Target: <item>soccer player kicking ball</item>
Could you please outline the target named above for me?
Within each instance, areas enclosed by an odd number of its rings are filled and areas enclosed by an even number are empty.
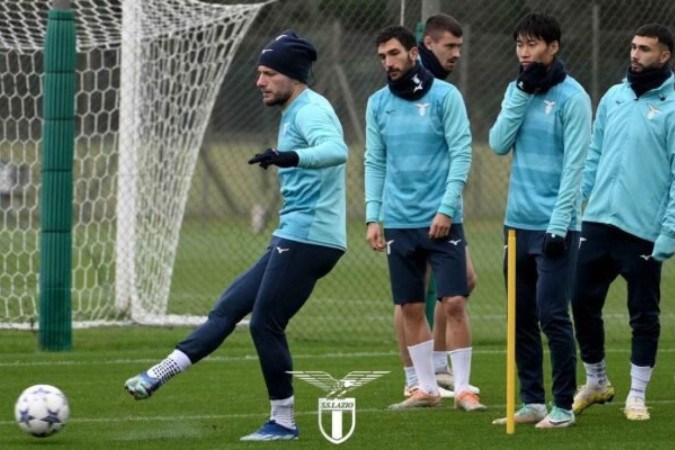
[[[295,440],[299,434],[294,418],[294,401],[291,370],[292,361],[285,333],[286,325],[308,299],[317,281],[331,271],[346,249],[346,204],[345,165],[348,153],[340,123],[332,107],[326,99],[307,87],[311,64],[318,58],[314,46],[291,30],[287,30],[266,45],[259,56],[257,85],[267,106],[280,106],[282,114],[277,147],[256,155],[248,162],[266,169],[274,164],[279,167],[278,176],[284,203],[280,211],[280,223],[262,257],[226,289],[204,323],[183,340],[167,358],[140,374],[126,381],[124,388],[137,399],[146,399],[170,379],[216,350],[233,330],[238,322],[251,312],[250,330],[259,358],[271,405],[270,418],[259,430],[240,439],[246,441]]]

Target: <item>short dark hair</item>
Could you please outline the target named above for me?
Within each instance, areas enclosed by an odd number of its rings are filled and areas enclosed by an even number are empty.
[[[397,39],[407,51],[417,46],[415,37],[411,31],[402,26],[390,26],[380,31],[376,38],[375,43],[378,46],[392,39]]]
[[[534,12],[521,17],[513,31],[513,37],[515,41],[521,36],[526,36],[541,39],[548,44],[557,41],[560,47],[562,46],[561,37],[561,28],[557,19],[553,16],[549,14],[540,12]]]
[[[435,41],[439,39],[442,32],[449,32],[457,37],[462,37],[463,32],[461,24],[453,17],[447,14],[441,13],[429,17],[426,21],[423,36],[431,36]]]
[[[657,23],[652,23],[650,24],[646,24],[638,27],[634,34],[636,36],[646,37],[657,38],[659,42],[666,46],[672,55],[674,44],[673,35],[668,27]]]

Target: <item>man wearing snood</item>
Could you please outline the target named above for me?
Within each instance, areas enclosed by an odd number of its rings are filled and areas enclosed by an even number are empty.
[[[613,398],[614,390],[606,374],[602,310],[610,284],[620,275],[627,281],[627,302],[632,334],[630,363],[631,385],[625,401],[624,413],[627,420],[648,420],[651,416],[645,404],[645,393],[655,365],[660,331],[659,313],[662,262],[675,254],[675,104],[674,79],[670,66],[673,49],[673,36],[668,28],[658,23],[638,27],[632,39],[627,79],[609,89],[599,103],[583,179],[582,194],[588,201],[583,217],[581,245],[572,304],[576,335],[586,373],[586,383],[575,396],[574,411],[579,413],[594,403],[603,403]]]
[[[450,321],[446,320],[441,303],[437,301],[437,293],[435,280],[428,264],[427,269],[428,286],[426,292],[426,315],[432,325],[434,370],[441,397],[454,397],[454,378],[452,367],[447,363],[461,355],[462,350],[455,342],[465,342],[471,331],[468,308],[458,308],[453,310],[453,316]],[[443,13],[431,16],[426,20],[422,38],[418,43],[419,57],[422,66],[431,72],[435,78],[445,80],[451,73],[459,62],[463,41],[463,32],[461,24],[453,17]],[[409,396],[419,387],[417,377],[405,342],[400,308],[397,304],[395,308],[395,324],[405,376],[404,396]],[[469,250],[468,243],[465,238],[466,272],[469,294],[476,287],[477,277]],[[468,386],[473,393],[480,393],[479,389],[474,386]],[[455,366],[462,362],[454,362]],[[460,214],[463,220],[463,210]]]
[[[543,13],[531,13],[520,19],[513,33],[517,54],[520,64],[518,77],[508,85],[499,115],[489,134],[490,147],[498,155],[512,154],[511,171],[504,229],[504,244],[508,244],[506,231],[513,229],[516,234],[516,360],[522,405],[514,416],[517,424],[536,424],[537,428],[564,428],[576,423],[572,407],[576,383],[576,350],[569,310],[572,283],[581,226],[580,189],[585,158],[591,137],[592,109],[589,97],[580,84],[568,74],[558,56],[562,41],[560,25],[553,16]],[[553,407],[547,411],[543,364],[542,332],[546,335],[551,357]],[[507,423],[504,417],[492,422],[499,425]],[[504,252],[504,278],[507,274],[506,253]]]
[[[394,26],[382,30],[376,39],[377,52],[387,76],[387,85],[369,97],[366,113],[365,195],[368,244],[376,251],[386,252],[394,304],[400,308],[405,340],[420,387],[407,399],[390,407],[397,410],[440,405],[440,396],[434,372],[432,336],[425,315],[425,275],[427,263],[431,265],[444,313],[449,320],[452,311],[466,306],[466,298],[469,292],[466,275],[465,244],[461,222],[462,194],[471,164],[471,135],[465,104],[459,91],[452,85],[436,78],[420,64],[418,48],[412,33],[404,27]],[[469,381],[472,352],[470,336],[466,336],[456,353],[455,382],[455,407],[467,411],[483,411],[485,407],[470,389]]]

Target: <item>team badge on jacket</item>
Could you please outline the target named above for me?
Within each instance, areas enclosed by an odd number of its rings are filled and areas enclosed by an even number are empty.
[[[422,117],[426,115],[427,109],[430,105],[430,103],[415,103],[415,104],[418,108],[418,112],[419,116],[423,116]]]
[[[547,115],[551,113],[554,107],[556,102],[554,101],[544,100],[545,108],[545,114]]]
[[[649,112],[648,110],[647,116],[646,116],[648,120],[652,120],[656,115],[656,114],[662,112],[654,106],[650,104],[648,104]]]

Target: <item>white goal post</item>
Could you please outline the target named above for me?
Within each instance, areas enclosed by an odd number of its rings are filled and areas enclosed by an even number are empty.
[[[70,0],[77,20],[77,125],[75,142],[72,293],[74,327],[122,323],[165,324],[192,324],[203,318],[168,315],[168,300],[182,219],[195,166],[214,102],[238,46],[264,3],[222,5],[194,0]],[[33,328],[38,322],[39,201],[41,180],[42,54],[49,0],[14,0],[0,2],[0,229],[0,328]]]

